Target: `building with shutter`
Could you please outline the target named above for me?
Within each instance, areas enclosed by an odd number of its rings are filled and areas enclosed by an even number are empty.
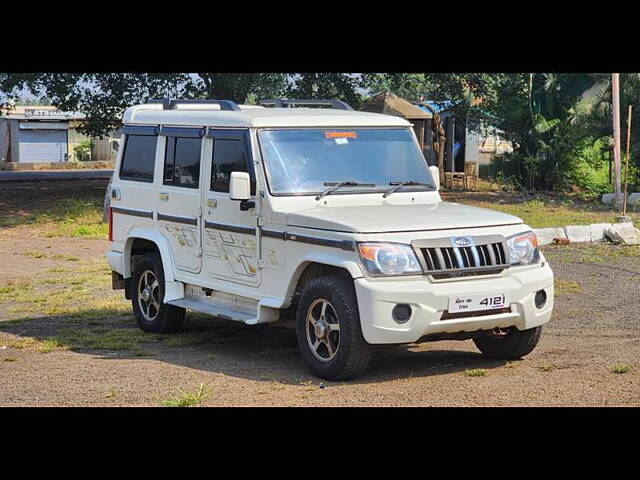
[[[79,161],[74,148],[81,143],[91,139],[93,143],[90,160],[95,161],[114,161],[119,139],[119,135],[111,135],[104,139],[98,139],[90,138],[82,134],[77,130],[85,118],[84,114],[77,112],[63,112],[52,106],[4,106],[0,116],[0,168],[8,163],[54,164],[58,163]]]

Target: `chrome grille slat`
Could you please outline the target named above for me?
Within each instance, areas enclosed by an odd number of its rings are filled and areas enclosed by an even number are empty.
[[[469,246],[452,246],[449,238],[432,240],[416,241],[416,249],[421,255],[423,265],[426,269],[426,273],[436,279],[476,276],[496,274],[501,272],[508,267],[503,237],[494,235],[474,238]]]

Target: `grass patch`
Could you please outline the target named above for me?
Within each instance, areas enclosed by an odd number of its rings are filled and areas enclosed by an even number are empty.
[[[63,267],[54,267],[46,270],[45,269],[45,273],[63,273],[68,271]]]
[[[53,254],[51,258],[55,260],[74,261],[80,261],[79,257],[70,255],[58,254]]]
[[[568,194],[546,193],[537,193],[530,195],[520,192],[453,192],[444,192],[443,199],[447,201],[453,201],[468,205],[496,210],[519,217],[527,224],[533,228],[557,227],[596,223],[614,223],[617,213],[608,205],[602,204],[599,200],[585,201]],[[630,213],[636,226],[640,225],[640,217],[636,214]]]
[[[49,353],[59,348],[66,348],[57,341],[52,339],[49,339],[39,342],[37,347],[37,351],[44,354]]]
[[[554,282],[554,288],[556,293],[577,293],[581,292],[580,284],[578,282],[559,279],[556,278]]]
[[[301,380],[300,379],[299,384],[305,387],[304,390],[307,391],[315,391],[319,390],[319,386],[314,384],[312,380],[306,381]]]
[[[40,353],[49,353],[59,348],[65,348],[64,346],[54,339],[40,340],[33,337],[22,337],[10,343],[10,346],[16,349],[21,349],[34,348]]]
[[[613,263],[617,261],[626,263],[630,260],[640,260],[640,247],[627,245],[597,244],[592,244],[584,243],[577,245],[555,246],[545,246],[543,251],[545,256],[550,262],[566,264],[573,263],[587,263],[604,264]]]
[[[101,350],[109,350],[113,351],[126,350],[137,352],[142,352],[142,345],[154,342],[158,340],[160,336],[146,333],[136,328],[119,328],[111,329],[104,327],[96,328],[70,328],[61,330],[54,339],[60,344],[66,347],[74,349]]]
[[[195,391],[192,392],[179,388],[174,396],[160,401],[160,405],[168,407],[188,407],[198,405],[208,397],[211,393],[213,389],[201,382],[199,386]]]
[[[37,344],[37,340],[35,338],[29,337],[23,337],[16,340],[9,345],[12,347],[18,349],[22,349],[33,346]]]
[[[172,347],[179,347],[183,346],[196,345],[206,343],[207,339],[207,335],[205,335],[205,332],[193,331],[191,332],[185,332],[169,336],[162,338],[162,342],[167,346]]]
[[[544,365],[539,367],[539,370],[543,372],[547,372],[551,371],[555,369],[555,366],[550,364],[546,364]]]
[[[46,254],[47,253],[38,251],[32,250],[25,250],[20,253],[24,256],[26,256],[39,259],[42,258],[46,258]]]
[[[9,199],[8,203],[15,203],[15,205],[8,205],[8,214],[0,216],[0,226],[10,227],[24,225],[41,226],[46,227],[45,236],[50,237],[64,236],[90,238],[106,238],[108,226],[102,223],[102,213],[103,191],[60,192],[60,194],[67,193],[67,196],[50,201],[42,202],[25,202],[28,206],[21,205],[17,199]]]
[[[113,398],[117,396],[118,395],[118,391],[114,388],[110,388],[104,395],[104,398]]]
[[[484,369],[468,369],[464,371],[464,375],[470,377],[482,377],[487,375],[488,374],[488,370]]]
[[[613,373],[618,374],[622,374],[626,373],[630,371],[630,367],[628,365],[622,364],[618,364],[620,365],[615,365],[611,367],[610,371]]]
[[[33,286],[31,283],[23,281],[9,281],[4,285],[0,287],[0,302],[2,301],[13,300],[28,291],[32,290]]]
[[[12,356],[8,356],[3,359],[3,361],[8,362],[14,362],[18,359],[16,357]]]

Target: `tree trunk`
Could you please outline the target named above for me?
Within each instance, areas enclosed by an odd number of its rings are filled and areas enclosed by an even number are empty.
[[[432,142],[433,148],[436,153],[440,179],[440,185],[445,185],[444,158],[446,138],[445,132],[440,115],[429,105],[425,103],[424,105],[432,114],[432,130],[434,134],[432,137]]]

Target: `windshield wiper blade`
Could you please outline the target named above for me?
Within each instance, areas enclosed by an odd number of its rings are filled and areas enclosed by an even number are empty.
[[[362,183],[354,181],[343,181],[341,182],[324,182],[324,186],[330,186],[330,188],[326,189],[321,193],[315,197],[315,200],[319,200],[335,191],[344,186],[365,186],[374,187],[376,184]]]
[[[383,194],[383,198],[386,198],[397,191],[405,186],[422,186],[429,187],[433,190],[436,188],[431,184],[413,181],[414,180],[399,182],[389,182],[389,186],[390,185],[394,186]]]

